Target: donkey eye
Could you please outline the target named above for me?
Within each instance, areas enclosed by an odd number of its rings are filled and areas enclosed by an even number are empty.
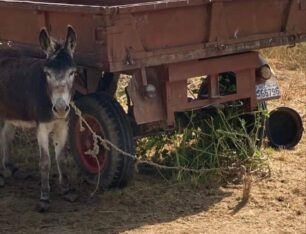
[[[47,78],[50,78],[51,76],[51,74],[47,71],[45,71],[45,74]]]
[[[76,75],[76,71],[71,71],[69,74],[69,76],[75,76]]]

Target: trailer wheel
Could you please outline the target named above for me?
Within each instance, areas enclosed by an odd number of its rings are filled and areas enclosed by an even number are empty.
[[[70,142],[73,155],[77,163],[83,172],[87,181],[91,183],[96,183],[100,167],[100,185],[104,190],[113,187],[121,187],[125,186],[133,174],[134,160],[119,153],[112,148],[108,151],[101,144],[98,156],[99,165],[97,164],[97,160],[86,153],[88,150],[92,149],[94,143],[92,134],[85,125],[83,131],[80,130],[80,122],[77,116],[73,113],[70,124]],[[94,96],[85,96],[77,100],[76,104],[81,111],[82,115],[96,133],[106,139],[110,141],[124,151],[134,155],[134,142],[131,127],[125,113],[120,105],[116,100],[104,93],[99,94]]]

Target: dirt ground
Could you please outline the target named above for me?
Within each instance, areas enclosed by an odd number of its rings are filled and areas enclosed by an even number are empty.
[[[162,179],[150,176],[136,175],[134,179],[126,189],[104,193],[100,192],[92,199],[88,199],[89,192],[93,190],[93,186],[81,185],[83,192],[81,199],[75,203],[69,203],[62,200],[54,188],[52,192],[51,209],[49,213],[41,214],[36,212],[34,208],[39,196],[39,179],[37,153],[36,149],[21,151],[35,154],[33,160],[29,156],[28,161],[30,169],[34,172],[34,178],[24,181],[10,180],[7,186],[0,189],[0,233],[306,233],[306,136],[295,149],[288,151],[284,150],[278,151],[266,148],[265,153],[269,155],[272,172],[271,178],[253,182],[249,202],[245,205],[241,204],[242,192],[242,185],[229,185],[225,187],[210,189],[203,187],[193,188],[189,185],[176,184]],[[299,70],[288,70],[280,63],[275,63],[275,68],[281,84],[283,99],[270,103],[271,108],[284,105],[297,109],[303,117],[304,126],[306,122],[306,74]],[[52,177],[52,186],[56,189],[56,178]],[[19,146],[25,150],[24,146]]]

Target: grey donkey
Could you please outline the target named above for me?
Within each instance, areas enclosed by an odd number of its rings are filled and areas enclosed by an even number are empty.
[[[0,178],[3,182],[5,176],[9,170],[13,172],[14,167],[10,159],[10,144],[13,140],[16,127],[36,128],[40,155],[40,161],[39,165],[41,176],[41,187],[40,200],[37,207],[40,212],[49,210],[49,199],[50,189],[49,180],[50,166],[49,139],[51,135],[55,149],[55,155],[59,177],[59,184],[64,192],[66,188],[66,173],[62,163],[65,160],[64,151],[68,133],[68,123],[67,119],[70,109],[69,105],[73,94],[73,85],[77,69],[76,65],[73,58],[76,46],[76,33],[72,27],[68,25],[66,40],[60,42],[50,37],[45,27],[40,31],[39,38],[40,46],[46,55],[46,59],[40,59],[23,56],[8,56],[0,52],[0,120],[4,123],[0,132],[1,150],[1,155]]]

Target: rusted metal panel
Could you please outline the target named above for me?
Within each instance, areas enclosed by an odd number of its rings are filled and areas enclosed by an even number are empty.
[[[166,121],[166,109],[164,99],[164,81],[166,80],[167,72],[164,67],[156,67],[154,68],[150,68],[146,70],[147,76],[147,82],[155,86],[157,91],[155,98],[150,98],[145,95],[144,91],[144,87],[142,77],[140,71],[136,72],[130,82],[128,88],[128,92],[131,99],[133,103],[133,114],[136,122],[139,124],[149,123],[161,121]]]
[[[145,96],[143,83],[140,70],[132,80],[128,89],[134,105],[133,111],[137,124],[150,123],[150,122],[165,121],[167,127],[173,127],[175,124],[175,112],[183,111],[202,108],[206,106],[215,105],[231,101],[242,100],[247,100],[248,105],[247,108],[248,111],[255,109],[257,105],[256,92],[256,68],[261,65],[261,59],[256,51],[243,54],[227,56],[217,59],[217,58],[202,60],[196,60],[184,63],[174,64],[161,67],[150,68],[150,73],[147,69],[147,83],[151,83],[156,86],[157,94],[155,98],[149,98]],[[190,101],[187,97],[187,79],[193,77],[202,76],[207,74],[209,95],[207,99]],[[236,93],[231,95],[221,96],[219,90],[218,74],[225,72],[234,72],[236,76]]]
[[[306,41],[306,21],[305,0],[174,0],[164,1],[130,0],[126,1],[96,0],[62,0],[34,1],[0,0],[0,18],[6,20],[0,20],[0,40],[7,41],[13,41],[15,46],[21,46],[33,49],[37,48],[37,40],[36,36],[40,26],[47,26],[55,36],[62,36],[67,23],[73,25],[78,33],[79,40],[77,60],[80,65],[99,68],[105,70],[116,72],[139,69],[143,67],[156,66],[236,53],[262,48],[288,44],[295,42]],[[31,25],[31,27],[22,27],[17,25]]]
[[[300,10],[306,11],[306,0],[300,0]]]
[[[226,40],[226,39],[228,35],[226,24],[226,19],[223,2],[217,2],[219,3],[212,4],[210,11],[211,17],[210,16],[209,32],[209,36],[208,43],[205,45],[209,45],[216,46],[215,42],[222,41]]]
[[[174,126],[174,113],[178,111],[183,111],[202,108],[206,106],[214,105],[242,99],[249,99],[249,110],[255,109],[257,104],[255,88],[256,84],[255,70],[259,63],[259,59],[258,54],[254,52],[255,53],[248,53],[243,55],[239,55],[224,57],[220,60],[216,59],[211,59],[200,61],[196,61],[188,63],[183,67],[174,65],[169,66],[169,76],[166,88],[167,96],[166,103],[167,101],[167,122],[168,126]],[[186,89],[187,85],[186,80],[190,77],[200,76],[206,74],[208,75],[209,95],[208,99],[188,102]],[[237,89],[236,94],[224,96],[220,96],[218,85],[218,76],[217,74],[230,71],[235,72]],[[227,63],[232,63],[237,66],[227,67]],[[239,61],[242,65],[236,63]],[[243,65],[246,62],[247,66]]]
[[[167,114],[167,126],[171,127],[175,125],[175,119],[174,112],[182,110],[185,106],[184,111],[187,110],[187,105],[189,108],[187,97],[187,80],[181,80],[183,81],[173,82],[166,82],[166,98],[164,101],[166,102]]]
[[[210,75],[207,77],[208,81],[208,86],[209,88],[208,93],[208,97],[212,99],[220,98],[219,87],[219,85],[218,74],[212,74],[214,75]]]
[[[197,61],[197,62],[193,61],[181,63],[171,64],[168,66],[169,70],[169,77],[170,81],[177,81],[184,80],[187,78],[206,75],[211,74],[217,74],[231,71],[235,70],[236,71],[255,68],[260,66],[258,58],[258,52],[249,52],[249,53],[227,56]]]
[[[100,22],[104,22],[104,17],[105,16],[90,14],[82,14],[62,12],[52,11],[30,10],[0,7],[0,19],[5,19],[0,21],[0,41],[3,40],[12,41],[10,46],[24,49],[29,52],[32,50],[34,54],[38,54],[38,40],[37,36],[41,27],[45,27],[56,37],[64,39],[66,28],[68,24],[73,25],[74,29],[78,32],[78,41],[77,60],[80,64],[91,67],[102,67],[106,69],[108,68],[106,45],[103,44],[105,37],[99,30],[103,31],[103,27]],[[27,27],[23,25],[31,25],[31,27]],[[102,17],[103,19],[98,20],[96,19]]]
[[[288,17],[286,19],[285,32],[288,33],[293,34],[297,34],[299,31],[304,30],[306,23],[306,12],[304,8],[304,5],[306,5],[305,0],[298,0],[298,4],[294,1],[292,0],[288,6],[287,11],[287,15]],[[299,22],[301,19],[303,23]]]
[[[241,52],[256,49],[281,45],[290,43],[291,38],[295,38],[296,42],[305,41],[306,37],[306,14],[298,8],[299,0],[285,0],[281,1],[263,0],[238,0],[234,1],[214,1],[200,5],[192,5],[187,7],[175,8],[169,8],[162,11],[128,12],[124,14],[131,14],[131,22],[136,21],[136,25],[128,28],[130,35],[138,45],[129,44],[129,56],[135,63],[129,64],[122,63],[125,48],[117,47],[118,54],[113,53],[113,61],[110,65],[112,70],[125,70],[138,68],[141,64],[145,64],[149,66],[216,56]],[[294,19],[288,28],[285,32],[286,24],[285,20],[288,14],[289,5],[293,5]],[[124,33],[116,35],[117,41],[124,41]],[[139,42],[140,40],[144,49],[140,49]],[[126,44],[121,44],[126,47]]]

